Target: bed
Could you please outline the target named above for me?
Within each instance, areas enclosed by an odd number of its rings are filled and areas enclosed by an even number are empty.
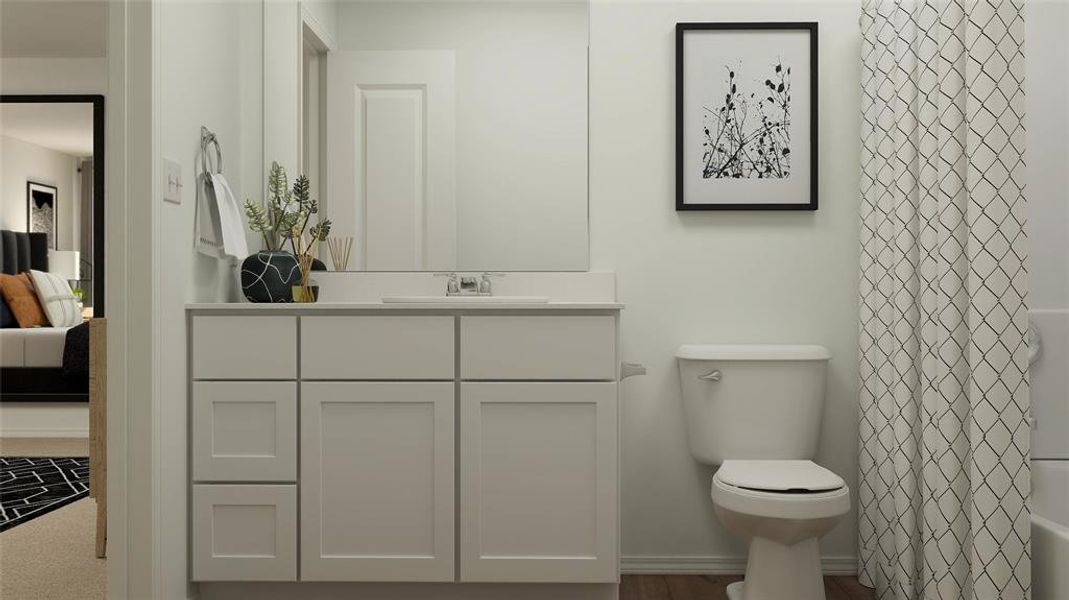
[[[42,327],[33,329],[11,328],[0,329],[0,401],[37,402],[89,402],[89,372],[64,367],[69,328]],[[31,270],[48,271],[48,247],[46,234],[6,231],[0,232],[0,268],[2,272],[13,275]],[[81,354],[88,355],[88,337],[85,338],[85,350]]]

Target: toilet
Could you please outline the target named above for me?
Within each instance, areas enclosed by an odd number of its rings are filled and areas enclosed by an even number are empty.
[[[749,549],[744,581],[732,584],[727,590],[730,600],[825,600],[818,540],[838,523],[851,507],[849,489],[841,477],[812,461],[818,446],[825,393],[826,368],[831,353],[824,347],[812,345],[683,345],[677,351],[689,448],[696,461],[720,467],[712,478],[711,497],[715,513],[727,529],[747,542]]]

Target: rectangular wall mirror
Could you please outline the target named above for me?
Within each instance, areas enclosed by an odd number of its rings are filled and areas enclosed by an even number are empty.
[[[299,154],[296,169],[308,175],[337,236],[354,238],[347,271],[583,271],[588,269],[588,3],[584,1],[404,1],[346,0],[302,23],[303,54],[297,79],[278,75],[269,45],[265,47],[265,163],[280,159],[272,155],[272,128],[292,114],[286,104],[293,95],[276,93],[272,85],[299,84]],[[265,15],[265,40],[272,39],[272,15]],[[324,247],[323,260],[332,264]]]
[[[104,317],[104,210],[105,202],[104,183],[105,108],[103,96],[63,94],[43,95],[0,94],[0,157],[0,180],[3,192],[0,198],[0,232],[3,242],[0,252],[1,273],[15,274],[35,270],[50,272],[66,281],[82,305],[85,316]]]

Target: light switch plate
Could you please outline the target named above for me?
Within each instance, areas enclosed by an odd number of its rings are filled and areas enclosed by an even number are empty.
[[[165,201],[177,204],[181,204],[183,183],[182,178],[182,169],[180,164],[176,161],[169,159],[164,159],[163,178],[163,198]]]

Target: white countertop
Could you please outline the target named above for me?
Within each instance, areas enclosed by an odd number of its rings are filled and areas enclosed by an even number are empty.
[[[555,302],[529,303],[495,303],[482,301],[469,303],[461,302],[439,303],[422,302],[418,303],[343,302],[296,303],[191,303],[186,305],[186,310],[201,312],[225,311],[276,312],[294,312],[315,313],[335,311],[431,311],[435,312],[468,311],[500,312],[505,311],[548,311],[623,310],[624,304],[614,302]]]

